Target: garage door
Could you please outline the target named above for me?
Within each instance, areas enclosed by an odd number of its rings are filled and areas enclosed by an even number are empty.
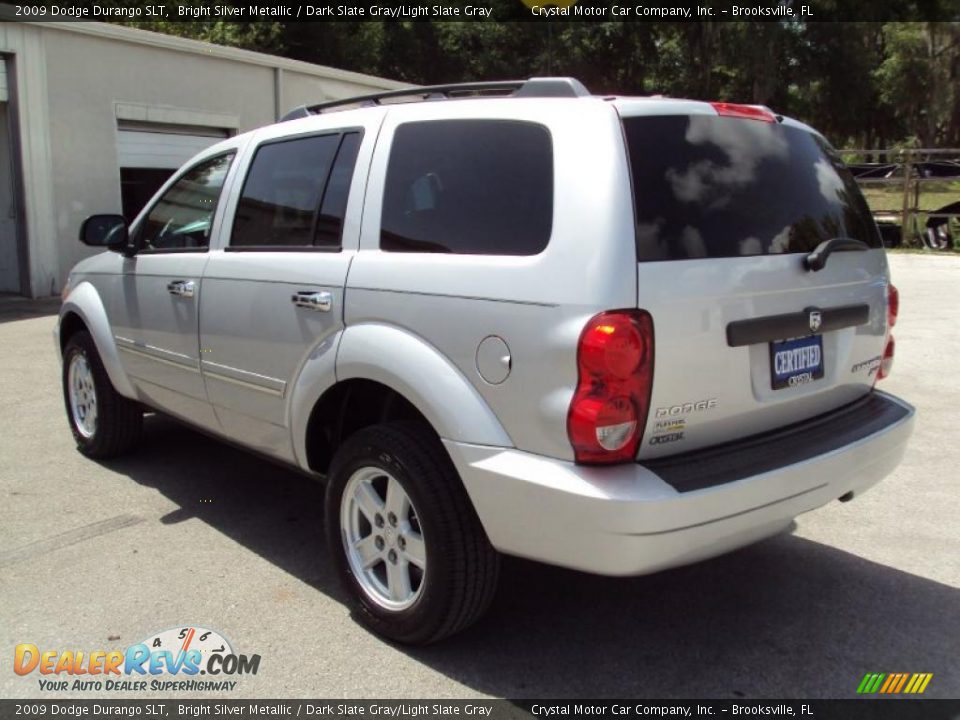
[[[197,153],[228,136],[227,131],[216,129],[128,122],[121,122],[118,126],[117,141],[118,162],[121,180],[121,195],[123,214],[129,221],[134,218],[171,174]]]
[[[119,167],[126,168],[176,169],[195,154],[226,137],[226,132],[211,130],[208,135],[195,132],[173,132],[159,128],[146,130],[141,127],[122,127],[118,128],[117,145]]]
[[[0,58],[0,102],[6,102],[9,96],[6,69],[6,64],[2,55]]]

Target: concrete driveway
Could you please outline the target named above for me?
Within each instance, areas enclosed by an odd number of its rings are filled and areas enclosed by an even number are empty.
[[[241,678],[231,697],[705,697],[851,697],[865,672],[933,672],[927,697],[960,697],[960,411],[960,376],[953,362],[960,354],[960,258],[895,254],[890,260],[902,300],[895,371],[881,386],[913,402],[920,411],[914,439],[901,468],[873,491],[849,504],[836,503],[800,519],[794,532],[713,561],[640,579],[608,579],[507,559],[495,607],[479,625],[439,646],[413,650],[391,646],[368,633],[350,617],[326,557],[320,522],[322,492],[307,480],[162,419],[152,418],[141,453],[100,465],[75,452],[65,419],[50,331],[55,321],[41,306],[6,302],[0,310],[0,423],[0,697],[37,697],[37,674],[19,678],[10,669],[15,644],[29,642],[49,650],[121,649],[167,628],[198,625],[219,630],[239,652],[262,655],[258,675]],[[60,697],[105,696],[105,692]]]

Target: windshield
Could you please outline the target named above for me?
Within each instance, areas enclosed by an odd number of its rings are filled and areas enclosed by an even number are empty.
[[[623,121],[632,173],[636,215],[638,260],[646,261],[809,252],[824,240],[840,237],[855,238],[874,248],[882,244],[870,211],[850,173],[823,139],[800,128],[752,120],[703,115],[626,117]]]

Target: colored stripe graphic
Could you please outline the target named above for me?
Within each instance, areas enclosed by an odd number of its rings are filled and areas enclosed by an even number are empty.
[[[862,680],[857,690],[857,694],[871,694],[877,692],[886,675],[882,673],[867,673]]]
[[[921,673],[913,675],[904,692],[912,694],[919,694],[924,692],[932,677],[932,673]]]
[[[896,687],[892,692],[900,693],[904,686],[908,678],[908,673],[902,673],[901,678]]]
[[[856,690],[857,694],[897,694],[901,693],[908,694],[923,694],[933,677],[933,673],[865,673]]]

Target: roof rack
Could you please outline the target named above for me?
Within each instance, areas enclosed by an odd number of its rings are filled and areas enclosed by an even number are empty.
[[[382,105],[384,100],[410,98],[400,102],[460,99],[471,97],[558,98],[570,98],[591,96],[586,87],[576,79],[567,77],[542,77],[525,80],[478,82],[415,87],[335,100],[318,104],[299,106],[282,117],[281,122],[303,118],[354,105],[365,107]]]

